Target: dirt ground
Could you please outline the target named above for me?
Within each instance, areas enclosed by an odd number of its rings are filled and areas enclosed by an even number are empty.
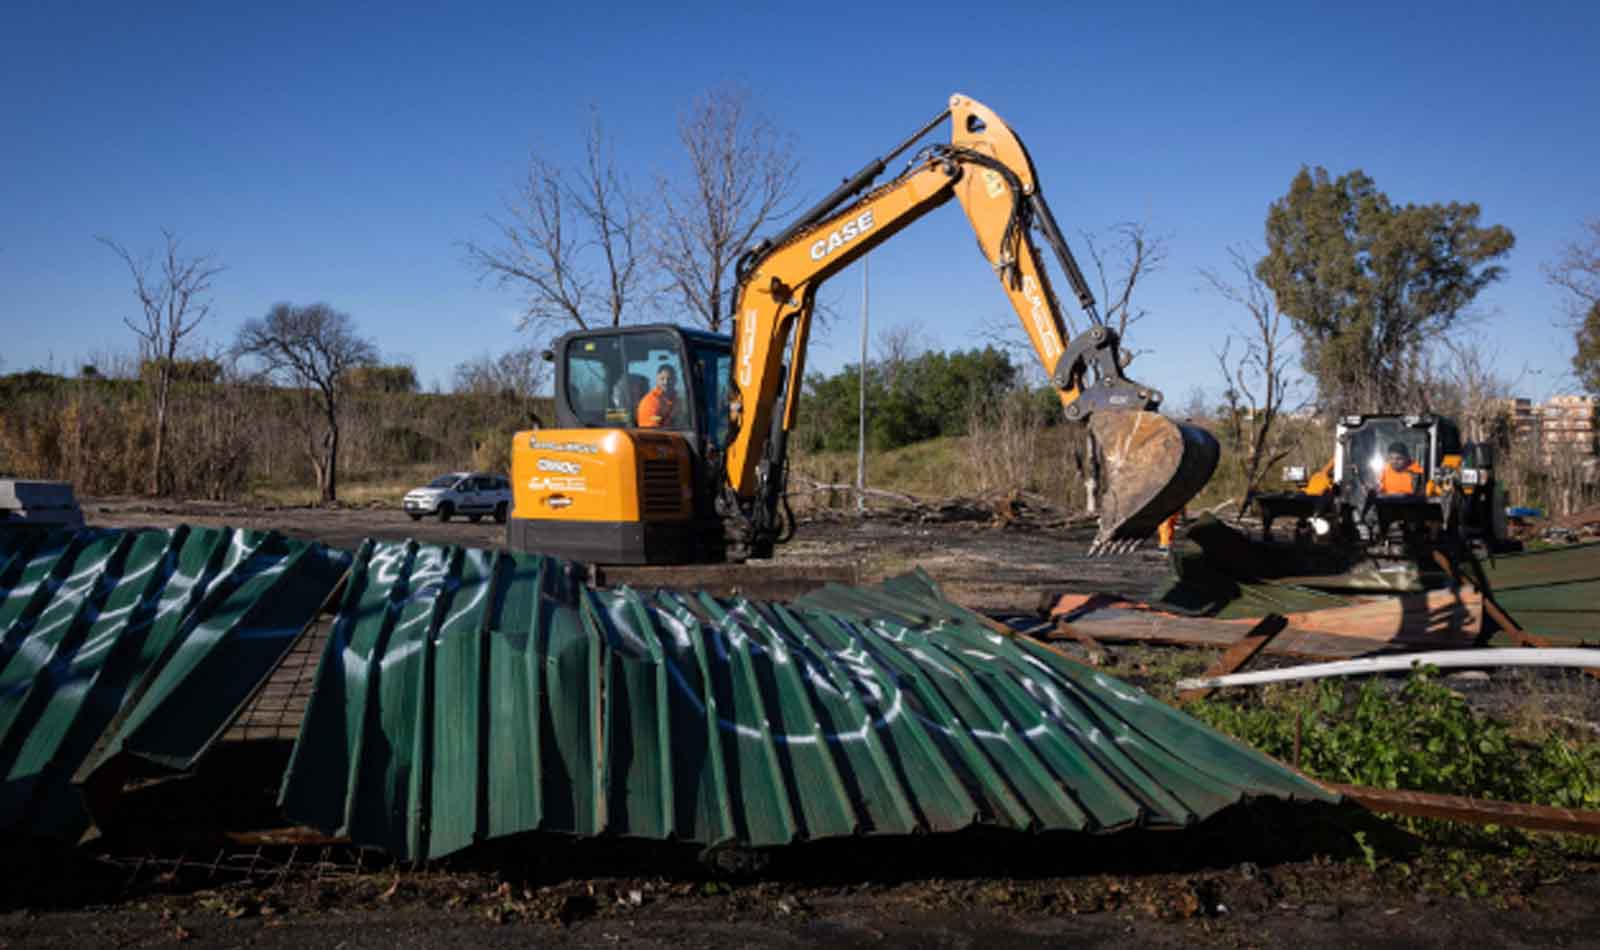
[[[108,842],[71,852],[0,840],[0,948],[164,945],[357,948],[549,946],[734,947],[748,946],[939,947],[1083,946],[1109,948],[1207,946],[1531,947],[1600,945],[1600,864],[1418,845],[1387,822],[1352,810],[1261,803],[1236,807],[1189,831],[1096,836],[971,834],[911,839],[855,839],[786,848],[757,869],[712,869],[691,851],[658,844],[527,837],[488,844],[426,869],[399,867],[350,849],[185,850],[180,846]],[[1033,613],[1042,590],[1097,590],[1139,595],[1162,583],[1166,565],[1152,552],[1110,561],[1084,557],[1090,528],[1027,531],[964,524],[918,525],[868,521],[805,524],[779,560],[797,567],[851,558],[870,580],[921,566],[961,603],[995,612]],[[169,526],[184,523],[268,529],[353,550],[365,536],[494,547],[504,529],[494,524],[415,522],[393,509],[256,508],[206,504],[166,505],[126,499],[87,499],[83,508],[91,526]],[[192,779],[215,801],[232,796],[202,784],[238,770],[219,760]],[[1386,858],[1374,863],[1366,845],[1380,838]]]
[[[1119,558],[1088,558],[1085,552],[1094,532],[1092,522],[1061,529],[998,528],[974,523],[909,524],[893,520],[871,519],[862,522],[831,520],[802,523],[794,539],[779,549],[774,562],[803,572],[808,565],[856,562],[869,582],[921,566],[942,585],[949,596],[968,607],[999,612],[1034,612],[1041,590],[1092,590],[1137,596],[1150,592],[1166,578],[1165,559],[1152,548]],[[106,527],[173,527],[180,524],[278,530],[287,535],[353,551],[366,538],[487,547],[503,545],[505,528],[487,517],[477,525],[458,517],[445,524],[429,517],[415,522],[396,508],[253,507],[226,503],[189,502],[178,504],[126,498],[90,498],[82,501],[87,524]]]

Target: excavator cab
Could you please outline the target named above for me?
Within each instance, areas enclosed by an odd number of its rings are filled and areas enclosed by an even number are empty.
[[[512,453],[513,509],[507,523],[507,547],[604,564],[663,564],[719,561],[723,557],[721,524],[715,512],[715,493],[721,476],[720,459],[727,437],[731,338],[668,324],[573,332],[556,339],[545,357],[555,364],[555,428],[526,430],[515,435]]]
[[[558,425],[564,429],[595,428],[654,429],[681,434],[701,456],[726,440],[729,367],[731,363],[731,338],[671,325],[655,325],[570,333],[558,339],[549,354],[557,369],[555,412]],[[667,411],[641,420],[640,407],[654,390],[661,393],[650,405]]]

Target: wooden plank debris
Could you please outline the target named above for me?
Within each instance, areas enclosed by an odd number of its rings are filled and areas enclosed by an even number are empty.
[[[1072,622],[1073,627],[1102,643],[1145,643],[1159,645],[1205,647],[1225,650],[1233,646],[1249,628],[1242,622],[1177,616],[1152,611],[1123,608],[1105,608],[1087,613]],[[1347,658],[1383,648],[1391,644],[1369,638],[1343,636],[1300,628],[1291,621],[1289,626],[1264,647],[1263,653],[1312,659]]]
[[[1232,646],[1202,675],[1206,678],[1222,676],[1236,672],[1288,627],[1288,620],[1280,614],[1268,614]],[[1205,698],[1212,693],[1215,687],[1200,687],[1181,691],[1177,697],[1181,703]]]
[[[1075,625],[1060,620],[1048,635],[1047,639],[1057,640],[1070,638],[1074,640],[1087,651],[1090,665],[1097,666],[1109,665],[1115,659],[1110,650],[1092,636]]]

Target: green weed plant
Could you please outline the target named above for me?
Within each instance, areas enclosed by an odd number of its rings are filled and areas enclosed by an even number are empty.
[[[1237,704],[1214,699],[1194,704],[1192,712],[1207,723],[1285,761],[1296,761],[1308,774],[1332,782],[1586,809],[1600,808],[1600,743],[1572,738],[1552,729],[1537,737],[1515,738],[1504,724],[1475,712],[1461,696],[1438,681],[1436,669],[1424,667],[1414,671],[1397,692],[1376,679],[1355,687],[1344,681],[1328,680],[1294,690],[1281,690]]]

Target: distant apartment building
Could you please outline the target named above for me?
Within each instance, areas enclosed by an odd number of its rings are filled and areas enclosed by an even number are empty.
[[[1597,451],[1597,439],[1600,435],[1600,398],[1584,395],[1561,395],[1552,397],[1538,407],[1540,446],[1546,461],[1560,457],[1593,457]]]
[[[1540,426],[1541,416],[1539,409],[1532,400],[1524,397],[1503,399],[1502,406],[1507,426],[1507,433],[1512,439],[1519,440],[1531,437]]]

